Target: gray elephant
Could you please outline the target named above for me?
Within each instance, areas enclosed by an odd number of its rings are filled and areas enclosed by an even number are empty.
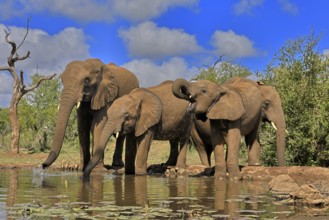
[[[189,82],[184,79],[179,79],[175,80],[172,89],[175,96],[190,101],[188,112],[194,112],[196,119],[204,121],[209,120],[208,132],[210,131],[211,146],[213,146],[215,161],[215,176],[221,178],[226,178],[227,171],[230,178],[237,179],[241,178],[238,161],[240,140],[242,136],[245,136],[247,144],[249,148],[249,155],[257,155],[256,151],[260,149],[258,140],[257,142],[259,126],[261,118],[261,95],[259,90],[253,81],[247,80],[241,80],[237,79],[238,80],[229,82],[219,85],[207,80],[202,80],[194,82]],[[224,144],[227,144],[227,156],[225,155]]]
[[[262,99],[262,116],[261,118],[263,122],[268,122],[272,124],[276,131],[276,146],[278,165],[281,166],[285,166],[285,141],[286,125],[280,97],[278,93],[274,87],[264,84],[260,82],[254,83],[260,91]],[[209,167],[211,165],[210,160],[212,152],[210,124],[209,120],[205,121],[195,120],[192,128],[191,135],[192,139],[197,150],[199,154],[200,158],[202,164]],[[248,165],[260,165],[260,149],[254,149],[249,155]],[[238,80],[246,80],[243,78],[234,78],[227,81],[232,83]],[[256,147],[260,146],[260,144],[253,146]],[[258,141],[258,138],[255,140]]]
[[[107,112],[107,116],[109,119],[106,123],[92,159],[84,171],[84,178],[88,178],[92,170],[101,158],[109,137],[117,132],[127,135],[126,144],[125,169],[125,173],[130,174],[146,174],[147,170],[147,160],[148,154],[152,140],[167,140],[180,142],[180,151],[186,151],[190,131],[192,122],[192,115],[186,111],[188,104],[186,100],[176,98],[171,91],[173,81],[166,81],[156,86],[147,88],[139,88],[134,90],[130,93],[114,101],[114,102]],[[178,157],[176,166],[181,167],[185,167],[185,158]]]
[[[42,168],[47,168],[55,161],[58,156],[62,146],[65,132],[70,114],[73,108],[77,106],[77,114],[78,130],[80,146],[80,165],[83,171],[90,160],[90,131],[92,135],[92,146],[96,145],[104,125],[108,118],[106,113],[112,102],[116,99],[128,93],[135,88],[139,87],[139,83],[137,77],[132,73],[126,69],[118,66],[112,63],[106,65],[98,59],[88,59],[85,61],[73,61],[68,64],[61,76],[63,87],[60,98],[60,104],[56,123],[56,127],[51,149],[47,158],[42,164]],[[114,164],[122,165],[121,157],[117,160],[116,155],[122,155],[118,151],[114,156]],[[124,135],[117,140],[117,145],[123,145],[124,139]]]

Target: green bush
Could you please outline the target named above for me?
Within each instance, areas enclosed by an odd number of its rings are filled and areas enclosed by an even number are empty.
[[[329,124],[328,120],[329,116],[329,58],[318,52],[317,46],[320,39],[312,33],[309,36],[301,37],[296,40],[287,42],[280,50],[266,70],[263,80],[267,83],[275,86],[281,96],[283,107],[285,113],[288,133],[287,138],[286,152],[288,165],[308,165],[329,166]]]

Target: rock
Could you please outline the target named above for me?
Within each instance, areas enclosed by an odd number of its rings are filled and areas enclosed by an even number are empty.
[[[269,188],[272,193],[281,198],[288,198],[290,197],[290,193],[298,191],[300,187],[299,186],[290,176],[286,174],[281,174],[283,175],[277,175],[279,176],[273,178],[269,183]]]
[[[316,189],[313,185],[309,184],[304,184],[297,190],[290,193],[292,200],[293,198],[295,202],[304,205],[313,205],[319,207],[324,207],[328,202],[328,198],[321,194],[319,190]]]

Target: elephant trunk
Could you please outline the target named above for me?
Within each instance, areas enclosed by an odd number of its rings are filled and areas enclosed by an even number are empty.
[[[278,166],[286,166],[285,153],[285,138],[286,126],[284,120],[283,122],[277,123],[275,123],[277,128],[276,133],[276,145],[277,152]]]
[[[100,136],[100,138],[96,146],[95,147],[95,151],[92,158],[89,162],[84,170],[83,177],[84,179],[88,179],[92,170],[98,163],[102,157],[104,153],[105,148],[107,144],[107,142],[111,135],[113,135],[115,132],[115,126],[113,126],[113,123],[109,122],[107,123],[106,123]]]
[[[73,108],[76,103],[76,99],[71,98],[76,96],[75,93],[71,93],[63,91],[61,98],[60,105],[57,117],[56,126],[52,144],[51,149],[46,160],[42,163],[42,168],[46,168],[50,166],[57,158],[61,149],[63,142],[65,134],[65,132],[68,122],[70,114]]]
[[[188,89],[189,82],[187,80],[180,78],[175,80],[172,86],[172,91],[174,95],[178,98],[184,99],[189,101],[189,93],[187,87]]]

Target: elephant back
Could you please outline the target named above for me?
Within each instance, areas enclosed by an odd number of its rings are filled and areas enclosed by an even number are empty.
[[[117,65],[113,63],[110,63],[106,65],[106,67],[109,71],[106,72],[109,74],[113,74],[118,84],[119,91],[118,92],[118,97],[120,97],[124,95],[129,93],[131,91],[136,88],[139,88],[139,82],[135,74],[123,67]]]

